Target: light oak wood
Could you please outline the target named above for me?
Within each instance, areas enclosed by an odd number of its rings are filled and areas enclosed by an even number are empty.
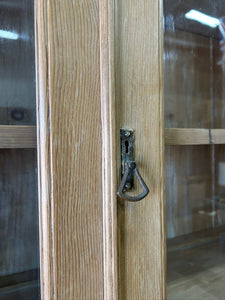
[[[103,299],[104,284],[103,265],[103,216],[102,183],[102,136],[100,86],[100,66],[99,55],[100,51],[99,28],[99,8],[97,0],[74,1],[58,1],[36,0],[36,21],[37,75],[38,79],[37,94],[38,136],[40,200],[41,273],[42,281],[42,299],[64,299],[68,300],[79,299]]]
[[[186,128],[185,128],[166,128],[165,131],[165,144],[168,145],[194,145],[209,144],[209,130],[207,129]]]
[[[210,131],[211,139],[211,143],[214,144],[225,144],[225,129],[211,129]]]
[[[150,190],[149,196],[137,203],[132,203],[120,200],[118,207],[119,273],[119,299],[165,299],[165,270],[166,266],[165,261],[164,179],[164,172],[163,101],[162,38],[163,34],[162,27],[162,12],[161,1],[146,0],[142,1],[116,1],[116,37],[115,41],[116,55],[116,91],[117,119],[118,128],[133,128],[135,135],[135,158],[139,166],[139,170]],[[118,158],[118,186],[120,182],[120,164],[119,131],[117,129]],[[136,185],[135,194],[139,190]]]
[[[104,260],[104,299],[118,299],[118,291],[117,240],[117,208],[116,185],[116,134],[115,99],[115,82],[114,59],[114,1],[102,0],[99,1],[100,23],[100,63],[101,85],[101,99],[102,121],[102,159],[102,176],[103,208],[103,216]]]
[[[39,209],[39,229],[40,251],[40,270],[41,292],[41,298],[45,300],[54,300],[54,293],[53,252],[53,229],[52,231],[53,217],[52,213],[53,211],[52,197],[51,164],[50,133],[50,118],[49,114],[50,109],[49,104],[49,64],[48,41],[48,18],[47,1],[41,1],[37,0],[35,3],[35,36],[36,70],[36,81],[37,125],[38,172]]]
[[[36,127],[34,126],[26,126],[6,125],[0,125],[0,149],[7,148],[36,148]]]
[[[225,129],[219,129],[185,128],[165,128],[165,145],[193,145],[216,144],[225,144]],[[4,125],[0,125],[0,148],[36,148],[37,144],[36,139],[36,126],[26,126]],[[108,133],[104,135],[109,138],[115,130],[113,121],[114,115],[111,117],[105,118],[106,123],[109,121],[112,127],[108,128]],[[113,109],[113,103],[112,108],[108,107],[108,111],[106,107],[104,113],[105,114],[114,114]],[[113,140],[107,143],[111,143],[112,147],[115,147],[115,137],[111,137]],[[105,155],[108,155],[108,151],[112,148],[108,146],[104,148],[105,152]],[[104,94],[102,97],[104,106],[106,103]],[[115,180],[115,174],[112,175],[113,180]],[[106,77],[105,72],[102,76]],[[107,124],[102,127],[106,128]],[[109,172],[113,172],[114,168]],[[111,161],[110,157],[107,159]],[[115,198],[114,200],[114,206],[115,204]]]
[[[165,144],[168,145],[195,145],[220,144],[224,144],[225,142],[225,129],[212,129],[192,128],[166,128],[165,131]]]

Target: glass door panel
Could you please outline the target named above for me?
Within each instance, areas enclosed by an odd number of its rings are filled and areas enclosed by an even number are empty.
[[[224,1],[194,0],[188,1],[164,0],[164,76],[166,167],[166,214],[167,236],[167,293],[168,299],[224,299],[225,269],[225,120],[225,27],[225,8]]]
[[[39,276],[39,251],[38,228],[38,194],[35,126],[36,122],[35,114],[35,77],[34,2],[29,0],[9,0],[0,2],[0,15],[1,19],[0,36],[0,299],[9,300],[21,300],[26,299],[33,300],[40,299]]]

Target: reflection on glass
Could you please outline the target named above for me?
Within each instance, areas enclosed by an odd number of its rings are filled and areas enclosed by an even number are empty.
[[[188,1],[164,0],[164,73],[165,105],[165,127],[172,131],[174,139],[173,144],[166,146],[166,187],[167,243],[167,296],[169,300],[182,299],[225,299],[225,147],[225,17],[225,6],[222,0]],[[176,129],[186,129],[188,143],[181,142],[178,135],[183,133]],[[206,129],[209,139],[202,142],[201,132],[197,129]]]
[[[36,149],[15,149],[3,149],[0,142],[0,299],[9,300],[36,300],[40,299],[39,277],[39,252],[38,229],[38,200]],[[0,2],[0,105],[0,132],[1,130],[1,125],[35,125],[35,64],[34,41],[34,3],[30,0],[9,0]]]
[[[194,9],[191,10],[185,14],[185,18],[192,20],[198,21],[199,22],[205,25],[207,25],[214,28],[218,26],[220,23],[219,19],[215,18],[212,17],[202,13],[196,10],[192,10]]]
[[[35,125],[35,69],[34,46],[34,6],[33,1],[27,0],[10,0],[6,1],[0,1],[0,77],[0,125]]]
[[[38,299],[39,291],[39,286],[38,282],[39,274],[38,235],[38,213],[37,186],[36,153],[35,149],[1,149],[0,152],[0,299],[30,299],[34,300]]]
[[[16,33],[3,30],[0,30],[0,38],[3,38],[17,40],[19,37],[20,36]]]

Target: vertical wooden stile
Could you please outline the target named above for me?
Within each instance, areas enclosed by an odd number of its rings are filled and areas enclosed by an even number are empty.
[[[118,299],[118,293],[117,258],[117,208],[116,185],[116,140],[115,95],[114,50],[114,1],[110,0],[99,0],[100,14],[100,63],[101,87],[102,126],[103,148],[102,154],[103,156],[102,174],[103,178],[103,226],[104,248],[104,299]]]
[[[99,5],[98,0],[73,1],[69,0],[62,1],[36,0],[36,58],[37,80],[37,106],[39,173],[39,197],[41,261],[42,300],[104,299],[103,251],[103,210],[102,187],[102,133],[100,79],[100,72]]]
[[[51,182],[51,164],[50,145],[49,110],[48,61],[48,50],[47,46],[48,44],[47,13],[47,1],[35,1],[35,42],[36,64],[36,84],[37,130],[38,176],[39,210],[39,229],[40,251],[40,270],[41,292],[41,298],[44,300],[54,300],[54,278],[53,269],[52,228],[52,210],[51,191],[52,187]]]
[[[117,0],[115,8],[115,44],[116,102],[117,128],[130,128],[134,129],[135,142],[134,151],[139,170],[150,190],[149,196],[137,203],[133,203],[121,200],[118,205],[118,228],[119,286],[119,299],[149,299],[153,300],[166,299],[165,278],[165,271],[166,267],[165,260],[165,213],[164,190],[165,186],[164,179],[164,142],[163,87],[163,55],[162,50],[163,28],[162,1],[145,0],[141,1]],[[120,150],[118,146],[118,158]]]

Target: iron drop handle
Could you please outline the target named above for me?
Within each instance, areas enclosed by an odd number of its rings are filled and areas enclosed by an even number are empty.
[[[149,190],[147,186],[139,173],[137,166],[137,163],[134,161],[126,161],[125,164],[125,170],[120,186],[118,190],[117,195],[121,198],[128,201],[135,202],[142,200],[145,196],[146,197],[149,192]],[[132,170],[134,171],[143,190],[139,195],[135,196],[130,196],[124,193],[124,191],[127,179],[129,174]]]

